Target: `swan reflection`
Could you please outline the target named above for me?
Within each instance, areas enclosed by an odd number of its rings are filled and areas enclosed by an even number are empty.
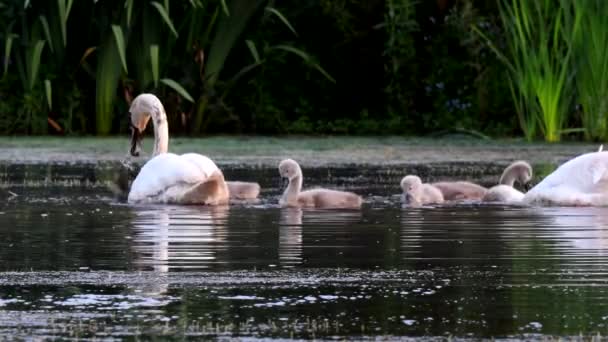
[[[136,257],[136,263],[144,269],[159,272],[167,272],[173,268],[209,268],[215,261],[217,252],[225,249],[226,231],[226,223],[229,210],[228,206],[203,207],[192,207],[158,207],[148,210],[139,211],[134,222],[134,246]]]
[[[554,239],[558,241],[560,245],[585,251],[593,254],[608,255],[608,208],[594,208],[590,207],[586,208],[576,207],[560,207],[558,208],[544,208],[541,210],[544,215],[552,217],[549,224],[541,227],[548,234]]]
[[[279,224],[279,260],[281,264],[286,267],[294,267],[302,262],[302,209],[298,208],[286,208],[281,210]]]

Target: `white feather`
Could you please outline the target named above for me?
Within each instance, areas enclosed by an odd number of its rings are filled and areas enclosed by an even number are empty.
[[[133,183],[128,198],[129,203],[178,203],[181,196],[194,186],[207,180],[213,174],[219,170],[215,163],[205,156],[193,153],[178,155],[170,153],[165,153],[157,156],[148,161],[142,168]]]
[[[565,163],[559,167],[528,192],[525,195],[523,201],[527,203],[562,205],[608,205],[608,183],[605,176],[608,169],[608,152],[594,152],[581,155]]]

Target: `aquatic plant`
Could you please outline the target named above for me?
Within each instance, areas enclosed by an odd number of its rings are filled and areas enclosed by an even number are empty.
[[[519,0],[499,0],[500,17],[503,25],[506,42],[504,51],[488,40],[490,46],[508,68],[510,87],[522,130],[528,140],[533,140],[539,128],[546,141],[551,142],[559,141],[568,114],[573,92],[573,73],[570,67],[570,62],[573,55],[572,41],[580,26],[580,12],[573,16],[568,12],[569,0],[561,0],[558,7],[554,1],[546,0],[535,1]],[[476,32],[485,37],[484,33],[477,27]]]
[[[574,52],[572,68],[576,70],[576,78],[577,100],[582,106],[582,123],[586,140],[606,140],[608,136],[608,97],[608,60],[606,56],[608,52],[608,16],[595,14],[608,12],[608,2],[600,0],[588,0],[586,1],[571,1],[570,13],[585,18],[581,22],[581,26],[573,40]]]

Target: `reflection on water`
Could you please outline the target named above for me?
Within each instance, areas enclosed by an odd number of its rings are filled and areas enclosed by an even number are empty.
[[[0,333],[13,337],[123,337],[132,335],[210,337],[341,337],[354,338],[379,336],[538,337],[607,334],[608,296],[608,208],[532,208],[474,204],[401,209],[396,188],[374,183],[373,190],[360,189],[360,193],[372,192],[378,196],[370,199],[361,211],[281,209],[276,204],[281,189],[271,188],[263,193],[263,202],[219,207],[181,206],[131,206],[114,201],[105,191],[76,188],[15,188],[19,196],[0,204]],[[325,185],[322,178],[312,179],[311,185]]]
[[[133,246],[136,256],[136,265],[149,266],[155,271],[167,272],[171,269],[206,268],[210,264],[218,262],[217,253],[226,249],[228,206],[208,207],[159,207],[145,208],[137,212],[133,223]]]
[[[302,219],[303,213],[302,209],[296,208],[286,208],[281,211],[281,215],[279,223],[279,237],[278,252],[281,265],[288,267],[292,267],[302,263]]]

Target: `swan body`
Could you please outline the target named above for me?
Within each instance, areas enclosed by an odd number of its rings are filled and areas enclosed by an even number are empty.
[[[407,175],[401,180],[400,185],[403,192],[402,197],[402,201],[404,205],[419,206],[429,204],[439,204],[444,202],[444,199],[442,191],[433,185],[429,184],[423,183],[419,177],[414,175]]]
[[[608,151],[606,152],[596,152],[584,154],[570,160],[560,166],[524,195],[523,202],[527,204],[574,206],[608,206]]]
[[[166,153],[157,156],[148,161],[142,168],[132,185],[128,197],[128,203],[162,203],[185,204],[205,204],[210,205],[227,204],[229,197],[228,188],[222,173],[216,165],[207,157],[193,153],[178,155],[170,153]]]
[[[157,159],[165,161],[161,163],[157,161],[147,166],[150,162],[160,156],[167,154],[169,137],[167,120],[164,108],[160,100],[154,94],[140,94],[133,101],[130,107],[132,136],[130,153],[134,156],[139,156],[141,149],[141,141],[143,137],[143,132],[151,119],[153,123],[155,139],[154,143],[153,158],[144,165],[131,187],[137,185],[141,188],[136,189],[139,193],[143,193],[141,187],[154,185],[160,182],[162,186],[174,192],[192,184],[179,177],[185,176],[190,168],[184,166],[186,162],[193,163],[202,172],[201,177],[210,177],[213,172],[221,173],[213,161],[202,155],[191,153],[182,155],[182,160],[175,158],[175,156]],[[225,182],[230,198],[243,200],[256,199],[260,192],[260,184],[253,182]],[[164,201],[162,196],[146,197],[148,202],[157,197],[158,203],[180,203],[175,201],[178,197],[174,194],[166,198],[170,202]],[[181,186],[167,187],[167,181],[172,179],[176,184],[180,182]],[[139,195],[129,193],[128,200],[141,199]],[[175,167],[186,167],[182,173],[173,171]],[[147,177],[145,181],[136,179]],[[177,163],[173,165],[165,165],[168,163]],[[164,181],[153,180],[157,178]],[[161,189],[152,187],[157,191]],[[142,173],[146,167],[146,173]]]
[[[297,162],[291,159],[285,159],[279,165],[279,172],[281,177],[289,179],[289,184],[278,203],[283,207],[296,207],[326,209],[334,208],[353,209],[359,209],[362,204],[362,199],[359,195],[349,192],[333,190],[319,188],[305,191],[301,191],[303,179],[302,171]]]
[[[489,189],[481,201],[488,202],[519,203],[523,200],[525,194],[513,187],[513,186],[516,181],[523,185],[527,185],[532,178],[533,174],[532,168],[529,163],[522,161],[517,161],[510,164],[503,172],[499,181],[499,184]]]
[[[454,182],[440,182],[432,183],[431,185],[440,190],[443,196],[444,200],[478,200],[482,198],[487,193],[487,188],[477,184],[471,182],[463,181],[458,181]]]

